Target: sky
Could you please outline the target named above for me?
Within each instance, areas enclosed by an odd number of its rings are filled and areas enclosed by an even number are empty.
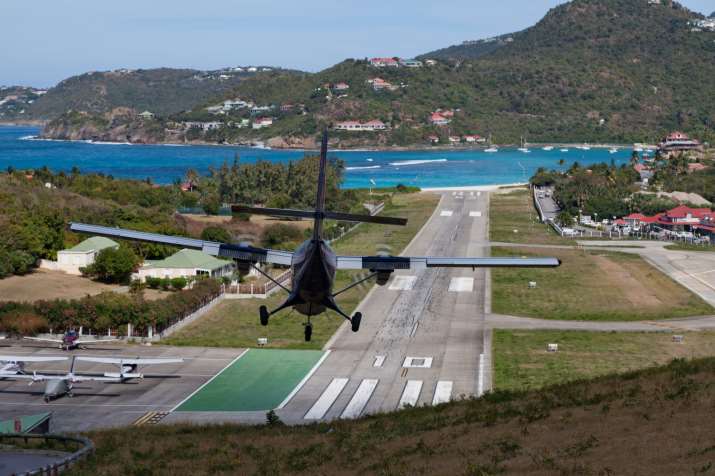
[[[51,86],[72,75],[121,68],[181,67],[211,69],[240,65],[270,65],[316,72],[345,59],[378,56],[410,57],[462,42],[520,30],[532,25],[563,0],[502,0],[498,1],[452,0],[441,2],[429,0],[146,0],[2,0],[0,11],[0,85]],[[682,5],[707,15],[715,9],[714,0],[681,0]]]

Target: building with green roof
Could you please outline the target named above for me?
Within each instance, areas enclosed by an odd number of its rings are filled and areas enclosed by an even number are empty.
[[[234,263],[231,261],[220,259],[197,250],[183,249],[162,260],[147,260],[133,277],[143,281],[148,277],[164,278],[189,277],[200,275],[207,275],[213,277],[231,276],[234,269]]]
[[[94,262],[98,253],[103,250],[109,248],[118,248],[120,244],[108,238],[98,236],[94,236],[83,241],[71,248],[59,251],[57,262],[44,262],[42,267],[59,270],[72,274],[81,274],[79,269],[88,266]]]

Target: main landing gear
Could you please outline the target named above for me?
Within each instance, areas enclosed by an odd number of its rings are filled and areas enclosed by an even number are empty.
[[[259,309],[260,318],[260,322],[262,326],[267,326],[268,324],[270,314],[266,306],[262,305]]]

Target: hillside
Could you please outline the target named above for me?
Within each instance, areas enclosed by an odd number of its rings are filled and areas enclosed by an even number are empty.
[[[28,87],[18,86],[10,86],[8,87],[0,87],[0,123],[5,122],[24,121],[28,120],[28,111],[32,106],[42,95],[46,93],[46,90]]]
[[[429,59],[437,59],[452,62],[477,59],[494,52],[500,48],[514,41],[514,36],[519,34],[508,34],[490,38],[475,40],[468,40],[459,45],[455,45],[440,49],[420,55],[418,59],[424,60]]]
[[[379,132],[334,132],[335,147],[426,145],[430,135],[437,134],[445,144],[449,135],[492,134],[496,143],[517,143],[522,135],[529,141],[653,142],[670,130],[681,129],[702,140],[715,140],[715,88],[711,88],[715,70],[715,32],[690,30],[689,21],[703,17],[677,5],[650,5],[647,0],[576,0],[552,9],[538,24],[524,31],[495,40],[499,47],[486,43],[467,44],[443,54],[443,59],[419,68],[371,66],[366,60],[348,60],[315,74],[273,74],[240,82],[231,92],[207,101],[187,114],[169,114],[150,124],[149,141],[189,142],[194,141],[241,143],[262,140],[276,147],[308,147],[314,145],[317,131],[345,120],[363,121],[378,119],[386,124],[387,130]],[[224,100],[242,99],[264,108],[255,112],[238,108],[219,115],[206,110]],[[428,122],[429,114],[439,108],[455,113],[448,126],[433,126]],[[91,121],[109,123],[93,137],[113,139],[115,127],[108,118],[87,118]],[[62,127],[49,130],[48,137],[61,138],[79,127],[67,127],[66,120]],[[255,130],[250,126],[259,116],[272,116],[273,124]],[[146,128],[134,120],[117,125],[125,129]],[[217,123],[203,131],[191,125],[198,122]],[[386,81],[379,88],[366,82],[376,77]],[[345,82],[349,89],[336,90],[336,84]]]
[[[158,425],[99,431],[88,434],[98,448],[93,456],[70,472],[76,475],[113,474],[282,474],[480,475],[503,474],[535,475],[558,474],[600,475],[617,474],[708,474],[713,465],[714,449],[711,436],[715,426],[711,417],[715,374],[715,358],[689,362],[678,360],[668,366],[588,381],[575,382],[529,392],[495,392],[482,398],[367,417],[354,421],[339,421],[298,427],[270,426],[238,426]]]
[[[230,68],[213,71],[202,71],[190,69],[173,69],[167,68],[130,70],[124,69],[102,72],[91,72],[66,79],[50,89],[27,108],[24,116],[36,119],[52,119],[69,110],[83,111],[91,113],[104,113],[118,107],[127,107],[142,111],[147,110],[159,114],[169,114],[189,109],[213,97],[220,96],[233,89],[244,79],[269,74],[262,69],[275,70],[271,67],[256,67],[256,71],[248,71],[248,68]]]

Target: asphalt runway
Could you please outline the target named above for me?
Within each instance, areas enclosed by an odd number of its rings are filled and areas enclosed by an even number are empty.
[[[92,349],[64,352],[59,349],[14,341],[4,341],[0,351],[1,355],[67,356],[78,355],[108,357],[129,357],[184,358],[184,363],[147,366],[139,369],[146,377],[125,383],[83,382],[74,385],[74,398],[63,397],[46,404],[43,400],[44,382],[38,382],[30,386],[27,380],[0,379],[0,420],[7,420],[16,416],[52,412],[51,432],[74,432],[92,429],[130,425],[149,412],[157,412],[154,421],[162,416],[162,412],[169,412],[240,355],[243,349],[227,349],[159,346],[119,345],[102,345],[102,350]],[[28,364],[25,369],[26,374],[33,371],[64,374],[69,370],[70,361]],[[116,366],[83,362],[77,362],[75,373],[100,375],[106,372],[117,372]]]
[[[488,273],[485,269],[431,269],[419,271],[397,271],[386,287],[376,287],[360,306],[363,317],[361,330],[353,334],[347,326],[342,327],[327,347],[332,352],[295,396],[278,414],[286,422],[299,423],[340,418],[352,418],[371,413],[393,411],[402,406],[433,404],[463,397],[479,395],[491,387],[490,370],[489,334],[485,330],[485,292]],[[487,255],[489,199],[488,192],[446,192],[432,217],[403,254],[414,256],[460,256],[479,257]]]

